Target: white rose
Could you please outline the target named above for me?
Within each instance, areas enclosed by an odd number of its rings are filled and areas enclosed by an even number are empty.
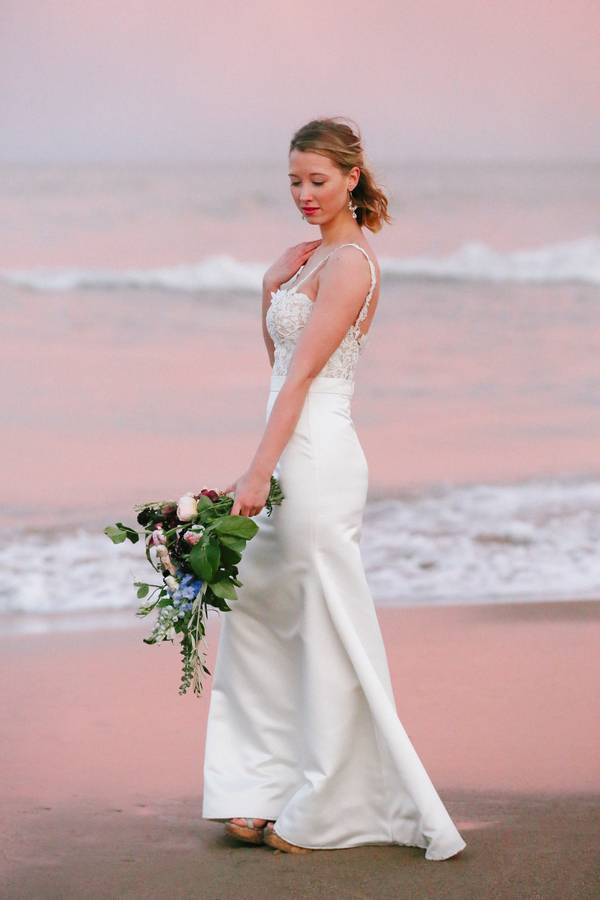
[[[178,589],[179,583],[177,579],[172,575],[165,576],[165,583],[170,590],[174,592]]]
[[[196,516],[197,512],[197,501],[194,497],[192,492],[188,492],[179,499],[177,509],[177,515],[180,521],[188,521]]]

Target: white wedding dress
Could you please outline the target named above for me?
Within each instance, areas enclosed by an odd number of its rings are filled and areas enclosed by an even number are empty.
[[[220,637],[212,678],[204,764],[203,818],[220,821],[243,816],[275,820],[275,830],[283,839],[303,847],[329,849],[371,844],[395,844],[422,847],[428,860],[448,859],[466,846],[433,785],[398,716],[381,632],[361,559],[359,541],[368,484],[368,466],[350,414],[355,372],[364,338],[360,332],[376,282],[376,270],[370,257],[360,245],[351,243],[368,258],[372,285],[356,321],[310,387],[298,423],[274,470],[286,499],[268,517],[265,508],[255,519],[261,530],[248,543],[239,568],[241,587],[230,611],[220,613]],[[313,300],[296,290],[305,279],[273,292],[266,323],[276,349],[266,414],[267,420],[282,385],[299,335],[311,314]]]

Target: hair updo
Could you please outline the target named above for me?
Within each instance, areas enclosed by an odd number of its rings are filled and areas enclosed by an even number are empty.
[[[391,223],[392,219],[388,212],[388,199],[376,182],[371,168],[366,164],[360,131],[356,123],[346,117],[337,116],[311,120],[296,131],[290,141],[289,154],[295,149],[305,152],[314,152],[328,157],[342,172],[347,173],[355,166],[360,167],[360,177],[352,192],[353,203],[356,207],[356,222],[374,232],[378,232],[383,226],[384,222]],[[352,122],[354,129],[346,123]]]

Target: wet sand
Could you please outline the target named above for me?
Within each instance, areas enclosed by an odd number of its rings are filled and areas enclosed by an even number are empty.
[[[14,636],[3,642],[0,667],[4,687],[2,717],[2,872],[0,896],[7,898],[189,898],[224,900],[243,897],[298,898],[512,898],[595,899],[600,893],[600,705],[597,688],[600,665],[600,602],[585,602],[429,608],[378,609],[390,663],[399,715],[468,846],[460,855],[443,862],[426,861],[420,848],[373,846],[292,856],[244,844],[224,835],[220,824],[201,819],[202,757],[210,678],[203,699],[178,696],[179,654],[173,646],[148,647],[140,639],[150,631],[149,621],[136,621],[126,630]],[[211,620],[209,668],[213,661],[219,620]]]

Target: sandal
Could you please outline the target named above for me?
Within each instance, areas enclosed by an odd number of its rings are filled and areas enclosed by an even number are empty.
[[[230,835],[247,842],[255,844],[262,844],[265,826],[256,826],[253,818],[244,817],[247,824],[244,826],[229,820],[225,826],[225,832]]]
[[[267,845],[275,849],[290,853],[309,853],[314,848],[308,848],[293,844],[287,841],[277,834],[274,829],[274,822],[268,821],[264,829],[264,833],[263,842]]]

